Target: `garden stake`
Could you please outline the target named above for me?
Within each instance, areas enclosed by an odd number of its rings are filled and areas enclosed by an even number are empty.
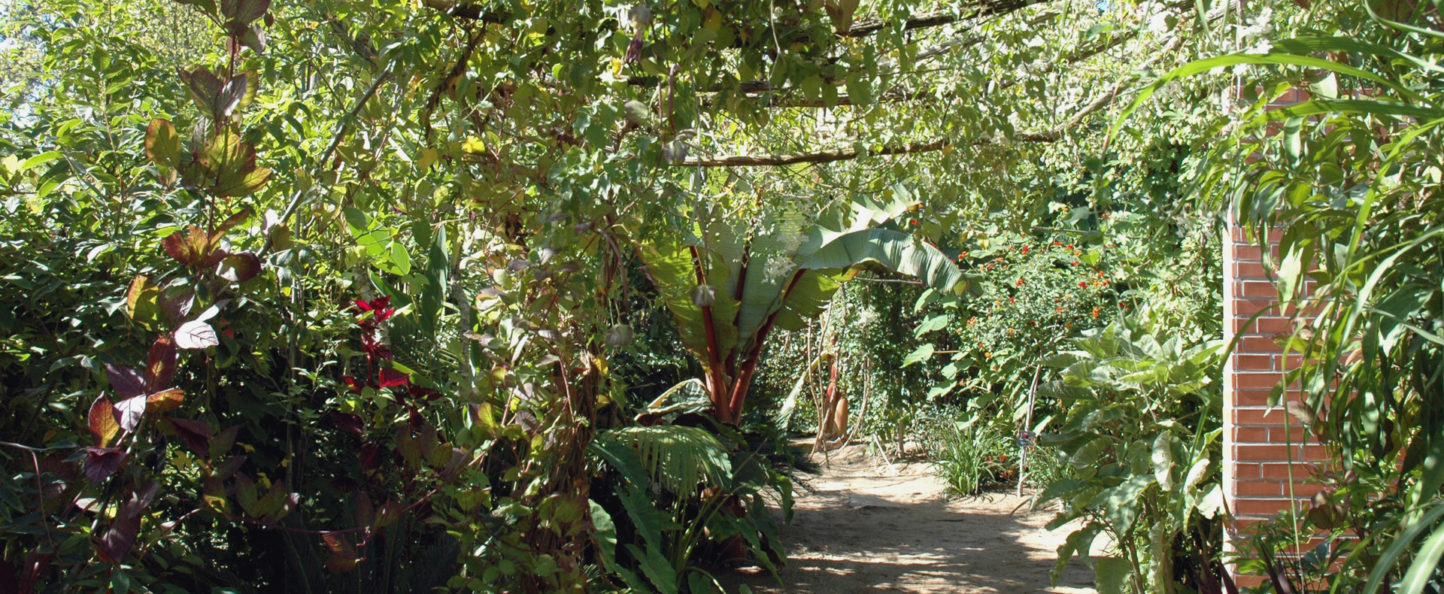
[[[1033,438],[1031,428],[1035,403],[1036,389],[1041,370],[1041,364],[1035,368],[1035,374],[1032,380],[1029,393],[1027,413],[1024,428],[1019,432],[1017,441],[1020,451],[1019,458],[1018,481],[1015,494],[1021,498],[1028,451],[1033,445]]]

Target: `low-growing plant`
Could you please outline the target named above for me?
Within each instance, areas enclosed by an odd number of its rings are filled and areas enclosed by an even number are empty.
[[[1009,484],[1018,479],[1018,449],[1014,439],[998,430],[982,416],[962,416],[965,420],[941,419],[930,424],[929,447],[930,457],[939,475],[955,494],[973,495],[994,487]]]
[[[1218,380],[1222,362],[1219,342],[1188,346],[1175,337],[1161,339],[1158,335],[1120,322],[1089,332],[1072,344],[1075,348],[1051,358],[1048,364],[1060,370],[1060,380],[1046,385],[1042,392],[1058,400],[1058,419],[1039,440],[1067,458],[1072,470],[1048,484],[1035,500],[1039,506],[1058,500],[1064,508],[1049,525],[1052,529],[1078,519],[1083,523],[1059,549],[1059,571],[1074,555],[1087,555],[1096,537],[1106,533],[1116,549],[1094,563],[1100,592],[1218,592],[1229,579],[1219,559],[1223,507],[1221,478],[1221,392]]]

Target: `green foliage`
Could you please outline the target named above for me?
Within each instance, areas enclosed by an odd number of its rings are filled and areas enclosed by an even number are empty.
[[[876,228],[919,206],[905,188],[895,186],[883,202],[863,197],[837,202],[811,218],[793,210],[769,213],[757,212],[752,218],[730,219],[715,211],[688,223],[680,237],[674,231],[641,243],[640,250],[649,273],[676,321],[683,343],[704,365],[716,417],[725,423],[736,424],[765,342],[773,327],[795,331],[820,314],[840,285],[864,268],[874,268],[920,278],[938,290],[950,290],[961,277],[952,263],[935,248],[892,228]]]
[[[968,260],[977,296],[963,299],[936,299],[924,294],[918,305],[941,301],[941,311],[925,318],[913,331],[918,338],[945,341],[941,349],[926,341],[904,361],[904,365],[929,361],[937,350],[952,350],[948,364],[940,371],[947,382],[930,392],[932,399],[960,390],[973,408],[991,407],[1000,395],[1010,403],[1024,403],[1038,360],[1052,353],[1062,338],[1074,335],[1076,330],[1104,325],[1129,306],[1112,288],[1118,277],[1110,271],[1107,245],[1086,248],[1058,240],[1036,242],[995,238],[981,241],[983,245],[958,254]]]
[[[791,517],[791,481],[774,469],[766,455],[767,445],[753,446],[732,428],[720,427],[722,439],[701,428],[673,425],[616,428],[601,435],[591,447],[623,481],[614,498],[595,505],[613,523],[617,545],[603,556],[603,564],[628,586],[639,591],[678,592],[723,591],[703,561],[710,556],[719,556],[726,564],[751,559],[775,574],[784,555],[764,494],[779,498],[784,516]],[[625,510],[625,516],[607,505],[609,501]]]
[[[1335,590],[1377,591],[1387,582],[1414,593],[1439,584],[1438,530],[1425,516],[1437,506],[1444,477],[1439,464],[1444,423],[1437,410],[1441,348],[1436,325],[1441,313],[1438,210],[1440,121],[1437,57],[1441,41],[1438,7],[1385,2],[1323,6],[1260,52],[1232,54],[1196,61],[1160,77],[1133,102],[1136,107],[1165,85],[1215,68],[1248,66],[1259,80],[1234,125],[1214,151],[1201,191],[1226,196],[1231,214],[1263,239],[1269,229],[1284,229],[1276,258],[1270,258],[1284,303],[1291,306],[1295,329],[1285,348],[1303,361],[1285,380],[1302,386],[1302,403],[1286,402],[1312,438],[1324,444],[1333,457],[1319,472],[1324,489],[1306,512],[1284,520],[1296,534],[1264,541],[1266,545],[1301,541],[1316,531],[1358,539],[1330,539],[1331,550],[1319,558],[1313,577],[1327,574]],[[1302,587],[1301,574],[1282,571],[1282,563],[1269,566],[1275,587]],[[1308,92],[1306,101],[1272,110],[1268,103],[1295,89]],[[1286,399],[1282,383],[1272,398],[1282,405]],[[1324,562],[1342,557],[1337,569]]]
[[[1005,485],[1018,478],[1017,447],[1009,435],[1004,434],[979,416],[954,421],[954,415],[948,415],[935,422],[938,426],[929,431],[929,453],[940,476],[954,493],[961,495],[975,495],[997,485]]]
[[[1165,338],[1119,322],[1100,330],[1087,332],[1070,350],[1049,359],[1050,366],[1061,369],[1061,379],[1043,389],[1060,400],[1060,417],[1041,441],[1066,457],[1072,470],[1047,485],[1037,498],[1037,506],[1057,499],[1064,509],[1049,526],[1056,527],[1079,518],[1084,523],[1059,550],[1059,568],[1075,555],[1087,555],[1094,538],[1105,532],[1118,549],[1109,559],[1096,565],[1101,591],[1174,592],[1185,586],[1216,590],[1223,575],[1217,557],[1223,507],[1220,438],[1221,393],[1218,380],[1221,345],[1216,342],[1187,347],[1176,337]],[[1174,563],[1176,557],[1188,559],[1192,573]]]

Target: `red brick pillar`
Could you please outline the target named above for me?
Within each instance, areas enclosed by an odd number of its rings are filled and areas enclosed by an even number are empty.
[[[1303,427],[1280,406],[1268,406],[1270,393],[1296,361],[1297,355],[1287,358],[1276,338],[1290,334],[1290,322],[1277,308],[1277,295],[1271,271],[1266,269],[1257,238],[1250,240],[1240,228],[1231,225],[1223,249],[1225,340],[1238,339],[1236,348],[1225,363],[1223,395],[1224,460],[1222,472],[1226,501],[1237,522],[1225,531],[1225,551],[1234,552],[1248,537],[1250,527],[1290,507],[1297,500],[1299,512],[1307,511],[1307,500],[1318,488],[1307,482],[1313,466],[1309,462],[1323,459],[1323,447],[1312,440]],[[1255,585],[1262,579],[1255,576],[1240,576],[1240,585]],[[1285,394],[1289,400],[1298,400],[1300,392],[1292,387]],[[1275,249],[1281,233],[1273,231],[1268,245]]]

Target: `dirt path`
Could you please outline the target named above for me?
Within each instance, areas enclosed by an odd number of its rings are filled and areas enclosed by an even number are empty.
[[[782,573],[783,587],[760,569],[732,578],[728,591],[746,583],[754,592],[835,593],[864,592],[991,592],[1017,594],[1036,592],[1093,593],[1091,572],[1077,559],[1066,568],[1055,588],[1048,577],[1055,564],[1057,546],[1065,540],[1069,528],[1048,532],[1044,527],[1053,514],[1024,509],[1011,513],[1025,499],[1002,493],[963,499],[949,498],[945,485],[934,477],[926,463],[888,465],[867,455],[865,447],[851,446],[831,455],[830,466],[820,466],[817,475],[798,475],[794,521],[782,531],[789,550],[789,563]]]

